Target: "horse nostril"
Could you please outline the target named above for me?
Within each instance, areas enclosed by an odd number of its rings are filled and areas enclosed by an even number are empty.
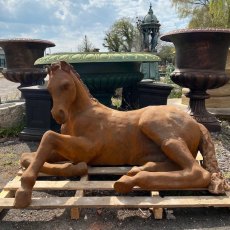
[[[65,112],[61,109],[60,108],[59,113],[60,120],[63,120],[61,121],[65,120]]]
[[[55,110],[56,109],[52,109],[51,112],[52,115],[55,120],[60,124],[61,124],[65,123],[66,119],[65,111],[61,109]]]

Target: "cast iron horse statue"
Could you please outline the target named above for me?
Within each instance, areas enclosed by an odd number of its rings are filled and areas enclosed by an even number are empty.
[[[111,109],[101,104],[91,96],[85,85],[81,81],[80,77],[68,63],[63,61],[51,65],[48,70],[49,77],[48,88],[53,100],[52,116],[61,125],[61,134],[49,130],[44,134],[36,153],[23,153],[21,163],[26,169],[21,178],[21,187],[17,190],[15,200],[15,207],[22,208],[30,205],[33,186],[40,171],[53,175],[72,176],[87,174],[87,165],[130,165],[134,166],[129,172],[114,183],[114,188],[117,192],[124,193],[130,192],[135,185],[147,190],[198,188],[208,188],[211,193],[223,193],[230,188],[221,175],[215,155],[214,147],[209,133],[205,127],[197,122],[186,113],[169,106],[151,106],[137,110],[124,112]],[[205,161],[202,168],[195,159],[199,149]],[[73,163],[58,164],[54,162],[68,160]]]

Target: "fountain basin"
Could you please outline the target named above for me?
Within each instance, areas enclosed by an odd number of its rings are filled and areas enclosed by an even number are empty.
[[[102,103],[108,106],[111,106],[111,98],[117,88],[124,87],[131,87],[135,85],[142,80],[144,76],[140,71],[140,67],[141,63],[146,62],[156,62],[161,61],[159,57],[153,54],[149,53],[106,53],[95,52],[93,53],[66,53],[52,54],[38,59],[35,63],[35,65],[42,66],[63,60],[71,64],[74,68],[81,76],[81,78],[86,85],[89,89],[92,95],[96,98]]]

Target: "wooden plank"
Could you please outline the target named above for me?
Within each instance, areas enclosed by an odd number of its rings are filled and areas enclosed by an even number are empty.
[[[0,198],[5,198],[14,197],[15,193],[15,191],[10,190],[6,190],[5,187],[4,188],[0,193]],[[17,176],[10,182],[15,183],[20,183],[20,181],[21,177],[19,176]]]
[[[123,175],[127,173],[131,168],[132,167],[90,167],[89,165],[88,170],[88,174],[91,175]],[[39,176],[51,176],[53,175],[49,175],[44,173],[39,173]],[[18,173],[19,176],[21,176],[23,172],[23,170],[20,170]]]
[[[127,173],[132,167],[89,167],[88,170],[88,174],[93,175],[104,174],[107,175],[123,175]]]
[[[201,153],[200,152],[199,150],[196,157],[197,162],[198,161],[203,161],[203,157]]]
[[[153,208],[152,210],[154,217],[154,219],[159,220],[163,219],[163,208]]]
[[[14,197],[12,196],[14,196],[14,192],[13,191],[5,190],[5,186],[4,188],[0,193],[0,198]],[[18,182],[20,182],[21,177],[20,176],[16,176],[11,182],[13,183]]]
[[[230,207],[230,197],[224,196],[180,196],[171,196],[162,198],[158,197],[133,197],[111,196],[105,196],[103,197],[65,197],[37,198],[33,198],[31,205],[27,208],[31,209],[36,208],[34,209],[45,208],[43,209],[52,208],[67,208],[72,207],[95,208],[144,208],[172,208],[211,207]],[[14,198],[0,198],[0,208],[8,209],[13,208]]]
[[[5,198],[14,197],[15,195],[15,191],[9,190],[7,190],[3,189],[0,194],[0,198]],[[16,182],[20,181],[21,177],[20,176],[16,176],[12,181],[12,182]],[[4,209],[0,209],[0,214],[3,210]]]
[[[68,181],[64,180],[66,181],[36,181],[35,186],[34,184],[33,190],[39,191],[44,190],[114,190],[113,186],[115,182],[116,181]],[[6,190],[17,190],[21,185],[20,181],[11,181],[3,188]],[[188,188],[183,190],[195,191],[198,190],[207,190],[207,188]],[[134,187],[133,191],[134,190],[143,190],[138,187]],[[177,189],[170,189],[171,190],[179,190]],[[163,189],[168,191],[169,189],[168,189]]]
[[[41,191],[42,190],[113,190],[113,187],[114,181],[36,181],[35,186],[34,184],[33,190]],[[9,182],[5,187],[4,189],[7,190],[17,190],[21,185],[21,183],[19,182]]]
[[[0,198],[5,198],[14,197],[15,191],[9,190],[7,190],[3,189],[0,194]]]
[[[72,207],[74,208],[71,208],[70,213],[71,219],[74,220],[78,220],[80,217],[80,208],[76,207]],[[76,190],[75,197],[83,197],[84,195],[84,190],[78,190],[77,192]],[[89,177],[88,179],[88,175],[81,177],[80,181],[88,181]]]
[[[155,219],[159,220],[163,218],[163,208],[151,208],[149,209],[153,212],[154,218]],[[159,195],[159,191],[151,191],[151,196],[154,197],[160,197]]]
[[[197,162],[198,160],[199,165],[202,165],[203,159],[203,157],[201,153],[200,152],[199,150],[196,157]]]

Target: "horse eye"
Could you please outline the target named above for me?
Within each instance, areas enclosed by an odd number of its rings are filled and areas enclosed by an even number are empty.
[[[68,90],[70,85],[70,84],[66,82],[67,83],[65,83],[60,86],[61,90]]]

